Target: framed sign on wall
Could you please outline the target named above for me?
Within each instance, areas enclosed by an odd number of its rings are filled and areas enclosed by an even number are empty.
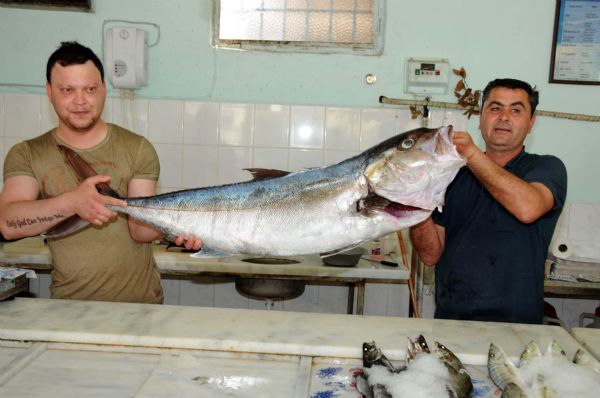
[[[600,85],[600,0],[556,0],[556,7],[549,83]]]

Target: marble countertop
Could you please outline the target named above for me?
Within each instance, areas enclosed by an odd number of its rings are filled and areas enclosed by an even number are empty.
[[[285,257],[300,262],[293,264],[259,264],[243,261],[253,256],[242,256],[218,258],[197,259],[192,257],[187,253],[167,251],[165,245],[153,245],[154,256],[161,273],[167,275],[195,275],[200,274],[257,276],[264,275],[284,277],[329,278],[333,279],[379,281],[407,281],[410,272],[399,261],[400,267],[391,267],[385,266],[361,259],[355,267],[337,267],[324,265],[320,257],[316,255]],[[43,269],[52,269],[48,247],[39,243],[39,238],[26,238],[30,240],[21,243],[13,242],[0,245],[0,263],[21,267]]]
[[[556,339],[571,357],[581,345],[563,329],[556,326],[529,325],[369,316],[229,309],[65,300],[19,298],[0,303],[0,396],[23,396],[45,398],[72,396],[149,397],[292,397],[296,398],[315,397],[355,398],[354,375],[362,368],[362,342],[374,340],[391,361],[405,360],[407,339],[423,334],[430,344],[438,340],[458,355],[467,368],[476,388],[475,398],[496,396],[496,390],[487,373],[485,363],[490,342],[497,344],[516,362],[528,341],[534,340],[543,347]]]
[[[582,328],[576,327],[571,329],[571,333],[578,342],[591,353],[594,357],[600,361],[600,329],[592,328]]]
[[[0,339],[173,348],[346,358],[361,358],[362,342],[375,341],[390,359],[405,359],[407,338],[423,334],[429,342],[439,341],[456,353],[466,363],[476,365],[486,364],[489,343],[493,342],[516,360],[530,340],[534,340],[543,348],[556,339],[571,357],[580,346],[564,329],[554,326],[444,320],[419,319],[392,317],[231,309],[67,300],[17,298],[12,301],[0,302]]]

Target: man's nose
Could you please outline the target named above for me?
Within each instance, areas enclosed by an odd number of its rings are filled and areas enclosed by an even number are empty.
[[[78,103],[83,103],[87,100],[85,100],[85,96],[83,91],[76,91],[75,94],[75,102]]]

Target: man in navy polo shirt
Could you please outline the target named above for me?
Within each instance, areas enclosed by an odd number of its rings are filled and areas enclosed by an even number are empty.
[[[410,229],[410,234],[413,245],[426,265],[435,265],[436,301],[435,318],[522,323],[542,323],[544,303],[543,285],[545,260],[554,229],[564,204],[567,190],[567,175],[565,166],[558,158],[550,155],[538,155],[525,152],[524,141],[534,125],[539,93],[526,82],[513,79],[496,79],[488,84],[483,93],[480,121],[480,128],[486,147],[485,153],[477,147],[467,132],[452,132],[452,139],[459,153],[467,159],[467,163],[447,190],[443,212],[434,212],[430,218]]]

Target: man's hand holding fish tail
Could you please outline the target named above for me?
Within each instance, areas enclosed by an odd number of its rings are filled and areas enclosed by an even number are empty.
[[[86,221],[96,225],[101,225],[116,217],[117,213],[112,211],[105,206],[108,204],[122,206],[126,205],[125,201],[100,194],[95,187],[97,183],[110,181],[110,176],[102,176],[98,175],[87,179],[74,190],[51,198],[37,200],[37,182],[29,176],[17,176],[7,180],[6,185],[0,197],[0,230],[5,238],[11,240],[40,234],[67,218],[76,214]]]

